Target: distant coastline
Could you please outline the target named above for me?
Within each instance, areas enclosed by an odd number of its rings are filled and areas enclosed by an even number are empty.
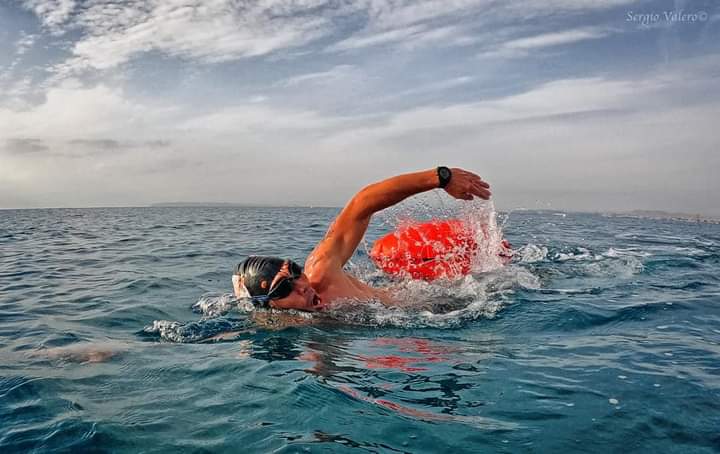
[[[620,212],[614,212],[602,213],[605,215],[616,217],[625,217],[646,219],[667,220],[675,220],[689,222],[720,224],[720,218],[697,214],[669,212],[658,210],[630,210],[632,211]]]
[[[161,202],[157,203],[153,203],[147,206],[155,208],[158,207],[259,207],[264,206],[259,204],[249,204],[226,202]]]
[[[207,208],[216,208],[220,207],[229,208],[282,208],[339,208],[325,205],[310,205],[299,203],[296,204],[290,203],[283,205],[261,204],[226,202],[161,202],[159,203],[152,203],[147,207],[156,208],[191,207],[198,208],[204,207]]]

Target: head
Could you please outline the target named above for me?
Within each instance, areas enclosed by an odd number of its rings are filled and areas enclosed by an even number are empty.
[[[250,256],[238,265],[233,276],[233,286],[236,297],[240,298],[249,296],[254,304],[258,307],[268,307],[276,309],[294,309],[306,311],[315,311],[320,309],[320,299],[303,272],[302,267],[291,260],[286,260],[274,257],[256,256]]]

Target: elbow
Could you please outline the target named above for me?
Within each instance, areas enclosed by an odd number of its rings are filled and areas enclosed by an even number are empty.
[[[376,198],[373,194],[372,187],[374,185],[369,185],[358,192],[350,201],[347,207],[353,218],[360,220],[370,218],[375,211],[373,208],[374,202]]]

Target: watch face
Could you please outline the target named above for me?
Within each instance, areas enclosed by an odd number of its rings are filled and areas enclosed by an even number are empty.
[[[450,173],[449,169],[442,167],[444,168],[440,168],[439,171],[440,176],[442,179],[446,179],[450,177]]]

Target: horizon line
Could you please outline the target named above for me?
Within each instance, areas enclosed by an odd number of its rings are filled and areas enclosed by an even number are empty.
[[[78,210],[136,208],[330,208],[339,209],[343,206],[302,204],[286,205],[225,202],[165,202],[142,205],[106,205],[75,207],[69,206],[30,207],[12,208],[0,207],[0,211],[23,210]],[[720,215],[698,212],[692,213],[640,208],[625,210],[612,209],[604,210],[582,210],[551,208],[535,208],[517,207],[508,209],[497,208],[499,212],[527,211],[546,212],[580,213],[585,214],[614,214],[635,215],[644,214],[648,217],[653,214],[689,219],[694,218],[699,218],[715,220],[720,220]]]

